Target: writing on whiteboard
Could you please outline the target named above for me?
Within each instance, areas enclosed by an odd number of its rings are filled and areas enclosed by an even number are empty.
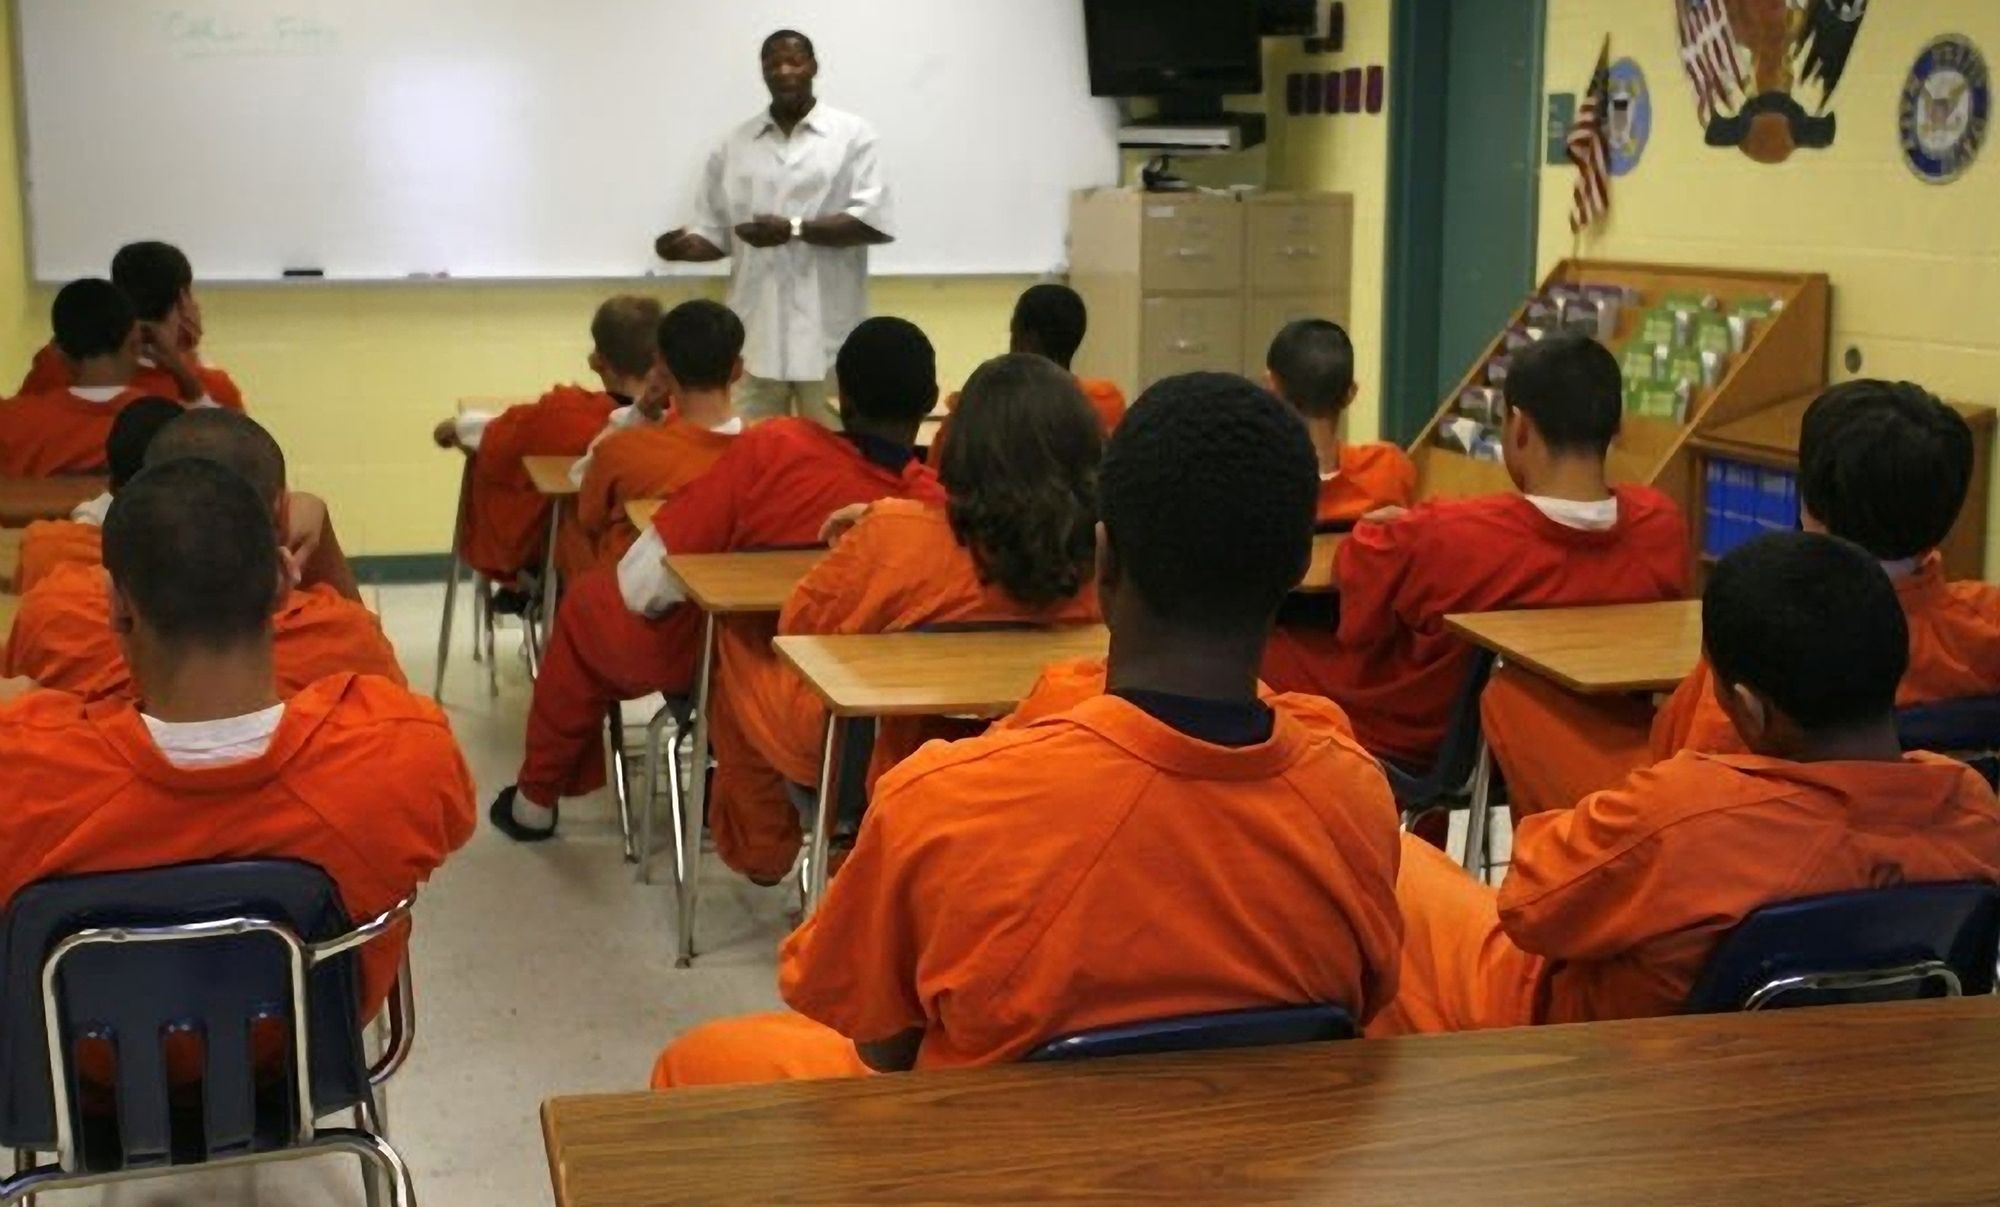
[[[268,14],[251,19],[191,8],[170,9],[158,20],[162,37],[178,58],[191,59],[218,57],[295,57],[327,54],[338,48],[341,38],[339,29],[316,15],[291,13]]]

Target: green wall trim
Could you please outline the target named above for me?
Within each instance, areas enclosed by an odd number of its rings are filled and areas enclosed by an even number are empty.
[[[1441,285],[1443,198],[1449,7],[1443,0],[1400,0],[1393,8],[1391,35],[1389,162],[1386,223],[1387,257],[1383,321],[1384,341],[1381,429],[1386,438],[1405,445],[1416,437],[1438,402],[1430,396],[1438,353],[1437,323]]]
[[[448,553],[363,556],[349,559],[358,582],[366,585],[390,586],[445,582],[452,561]]]

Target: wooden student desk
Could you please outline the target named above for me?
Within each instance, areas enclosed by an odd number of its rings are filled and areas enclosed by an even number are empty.
[[[532,455],[522,457],[522,464],[537,492],[551,501],[544,571],[541,587],[540,648],[547,650],[559,595],[557,563],[557,546],[565,501],[579,494],[579,486],[570,478],[570,471],[581,458],[561,455]]]
[[[633,500],[626,503],[626,515],[633,527],[642,533],[650,527],[653,517],[663,504],[663,500]]]
[[[23,531],[18,529],[0,529],[0,591],[12,593],[17,591],[23,540]]]
[[[1052,1065],[1030,1065],[723,1089],[555,1098],[541,1108],[557,1207],[647,1207],[699,1203],[912,1204],[916,1203],[1433,1204],[1764,1204],[1777,1202],[1988,1203],[2000,1200],[2000,1164],[1988,1159],[2000,1097],[2000,999],[1986,998],[1664,1019]]]
[[[1644,604],[1453,615],[1445,618],[1446,627],[1476,645],[1495,652],[1505,662],[1520,665],[1578,694],[1595,695],[1671,691],[1693,670],[1701,654],[1701,606],[1697,600]]]
[[[1100,625],[1033,630],[778,637],[773,644],[782,660],[794,668],[829,710],[828,729],[805,888],[807,911],[816,908],[827,881],[827,858],[849,728],[859,720],[895,716],[1000,716],[1011,710],[1033,687],[1042,670],[1051,663],[1082,657],[1102,657],[1108,649],[1108,632]]]
[[[1344,534],[1321,534],[1314,538],[1312,560],[1306,575],[1297,590],[1301,594],[1332,594],[1335,588],[1334,569],[1335,554],[1346,538]]]
[[[37,520],[66,519],[76,506],[97,496],[106,489],[107,479],[100,476],[69,476],[48,478],[16,478],[0,477],[0,527],[22,527]]]

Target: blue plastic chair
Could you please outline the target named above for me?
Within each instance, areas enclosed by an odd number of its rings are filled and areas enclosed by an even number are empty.
[[[1343,1006],[1315,1005],[1249,1009],[1123,1024],[1062,1037],[1039,1046],[1024,1059],[1032,1064],[1191,1051],[1240,1049],[1354,1039],[1359,1032],[1350,1013]]]
[[[1464,790],[1476,769],[1481,751],[1480,697],[1495,666],[1495,655],[1489,650],[1474,648],[1458,693],[1452,705],[1446,734],[1431,767],[1420,775],[1385,761],[1382,765],[1396,799],[1406,818]]]
[[[1899,886],[1809,897],[1762,907],[1734,927],[1717,947],[1683,1008],[1686,1013],[1712,1013],[1993,993],[2000,950],[2000,888],[1980,881]]]
[[[1928,751],[1961,758],[1986,778],[1989,784],[2000,785],[2000,696],[1986,696],[1931,703],[1899,710],[1896,722],[1904,751]]]
[[[0,1029],[0,1143],[15,1150],[16,1173],[0,1185],[0,1203],[13,1204],[40,1192],[170,1174],[192,1166],[232,1165],[341,1152],[362,1158],[368,1202],[375,1203],[384,1184],[395,1207],[415,1203],[409,1170],[382,1134],[375,1091],[406,1059],[415,1031],[406,964],[390,1007],[388,1048],[371,1069],[363,1049],[357,949],[407,923],[410,899],[358,928],[351,926],[331,878],[315,866],[292,860],[201,864],[45,880],[20,891],[0,918],[0,966],[6,977]],[[173,1084],[166,1055],[169,1036],[192,1043],[203,1064],[194,1086]],[[86,1043],[113,1062],[108,1085],[84,1082],[79,1046]],[[282,1065],[258,1067],[252,1032],[282,1037]],[[356,1127],[324,1128],[317,1120],[352,1111]],[[36,1164],[39,1154],[51,1152],[56,1163]]]

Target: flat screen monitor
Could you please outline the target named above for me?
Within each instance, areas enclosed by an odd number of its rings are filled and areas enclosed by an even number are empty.
[[[1206,96],[1259,93],[1264,89],[1258,0],[1084,0],[1093,96],[1107,97]]]

